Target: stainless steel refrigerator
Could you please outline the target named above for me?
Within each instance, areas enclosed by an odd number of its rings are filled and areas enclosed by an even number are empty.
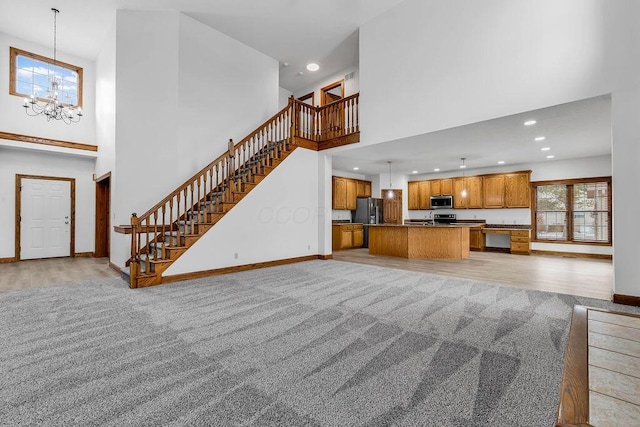
[[[376,198],[357,198],[356,205],[356,210],[351,211],[352,219],[352,223],[360,223],[364,224],[364,247],[368,247],[368,235],[369,229],[368,224],[379,224],[383,223],[383,200]]]

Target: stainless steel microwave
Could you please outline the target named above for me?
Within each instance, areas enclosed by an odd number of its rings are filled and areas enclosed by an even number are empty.
[[[449,209],[453,208],[453,195],[445,195],[441,196],[430,196],[430,209]]]

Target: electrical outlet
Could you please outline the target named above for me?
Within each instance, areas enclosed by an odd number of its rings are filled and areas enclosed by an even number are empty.
[[[238,253],[234,253],[234,259],[238,259]]]

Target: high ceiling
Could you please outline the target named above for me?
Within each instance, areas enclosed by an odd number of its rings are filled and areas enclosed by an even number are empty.
[[[51,8],[56,6],[60,11],[58,18],[58,50],[93,60],[98,55],[107,32],[113,23],[117,9],[138,10],[172,10],[179,11],[248,45],[280,61],[280,86],[294,92],[319,80],[358,63],[358,29],[360,25],[401,2],[401,0],[47,0],[0,0],[0,31],[45,46],[52,46],[53,22]],[[320,65],[320,70],[312,73],[306,70],[305,65],[313,61]]]
[[[61,10],[58,20],[58,50],[89,59],[96,58],[109,28],[113,25],[117,9],[138,10],[170,10],[179,11],[240,41],[280,61],[280,86],[294,92],[358,63],[358,29],[360,25],[398,4],[403,0],[53,0],[0,0],[0,31],[45,46],[52,46],[52,6]],[[388,171],[388,161],[392,161],[393,171],[400,173],[433,173],[433,168],[440,168],[441,172],[459,170],[460,158],[465,156],[467,166],[471,169],[496,166],[501,159],[508,165],[610,154],[611,148],[610,97],[604,96],[558,106],[367,147],[351,146],[335,153],[333,165],[335,170],[352,171],[355,166],[360,174],[374,174]],[[308,72],[304,66],[311,61],[321,64],[318,72]],[[535,126],[526,127],[521,124],[530,117],[539,120]],[[545,142],[533,142],[535,136],[546,136]],[[552,148],[547,152],[540,152],[542,146]],[[556,156],[551,160],[545,158],[550,154]]]
[[[499,161],[504,161],[505,166],[529,163],[546,162],[611,154],[611,98],[607,95],[546,108],[538,110],[375,145],[352,148],[335,154],[333,158],[333,169],[367,175],[388,172],[388,161],[392,162],[392,173],[412,174],[414,170],[420,174],[435,173],[434,168],[439,168],[440,172],[459,171],[462,157],[466,157],[465,164],[468,169],[497,167]],[[529,126],[523,125],[526,120],[537,120],[536,124]],[[535,141],[535,137],[546,137],[541,141]],[[546,159],[550,155],[554,155],[553,159]],[[541,148],[550,148],[544,152]]]

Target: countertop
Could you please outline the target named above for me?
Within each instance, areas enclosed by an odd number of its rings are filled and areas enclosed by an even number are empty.
[[[428,228],[469,228],[480,227],[485,224],[479,223],[469,223],[447,224],[441,224],[413,223],[411,224],[369,224],[370,227],[394,227],[417,228],[421,227]]]
[[[336,226],[351,225],[363,225],[363,223],[359,223],[345,222],[332,222],[332,226]]]

